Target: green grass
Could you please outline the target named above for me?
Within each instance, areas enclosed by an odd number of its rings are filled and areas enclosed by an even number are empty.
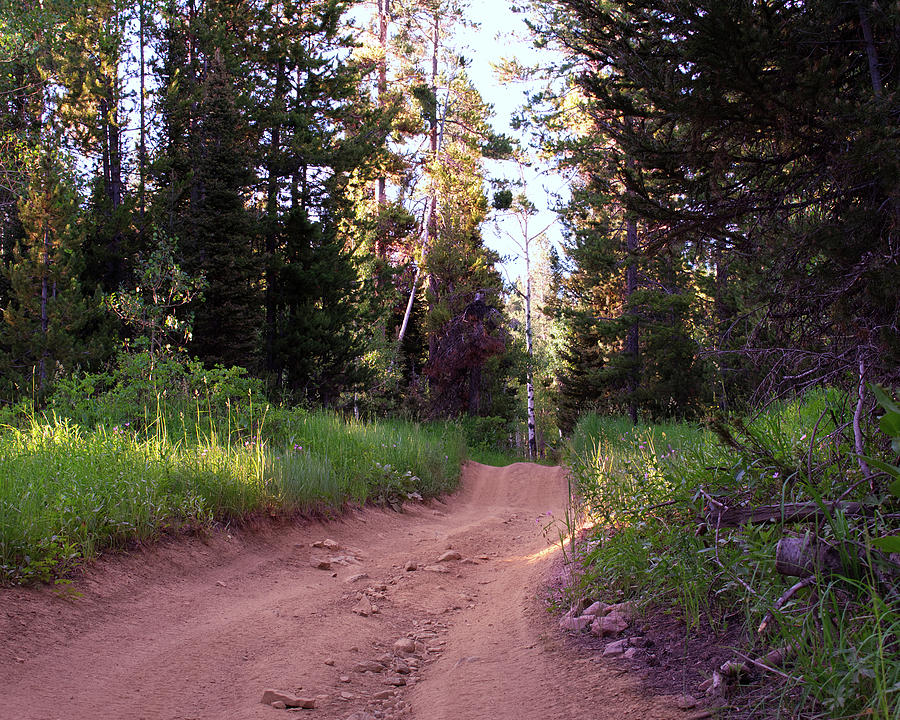
[[[169,527],[234,521],[257,512],[288,514],[338,508],[346,503],[376,502],[398,506],[413,492],[428,498],[454,489],[465,452],[463,437],[453,425],[423,426],[395,421],[374,423],[347,421],[332,413],[279,409],[267,411],[260,405],[256,419],[242,423],[239,415],[220,420],[195,414],[192,426],[183,414],[160,414],[151,421],[85,428],[66,418],[33,416],[19,428],[7,426],[0,431],[0,582],[12,583],[51,579],[99,551],[150,538]]]
[[[578,425],[567,457],[584,515],[595,523],[580,556],[581,583],[573,592],[613,602],[627,599],[682,619],[687,633],[717,633],[739,622],[747,655],[758,656],[768,649],[792,646],[801,650],[786,669],[787,679],[772,674],[757,682],[758,715],[803,718],[866,716],[886,720],[900,720],[900,614],[883,577],[864,572],[853,577],[822,573],[813,589],[802,590],[779,611],[763,636],[756,631],[760,622],[795,580],[775,572],[775,546],[782,536],[809,531],[811,525],[771,523],[740,528],[701,527],[710,497],[731,507],[837,499],[862,501],[872,507],[873,516],[862,518],[831,514],[815,528],[818,536],[835,547],[862,548],[871,553],[872,539],[896,532],[897,522],[886,514],[896,501],[888,497],[886,477],[865,481],[852,452],[852,437],[831,432],[847,418],[850,404],[838,393],[820,390],[798,402],[774,404],[752,420],[736,420],[719,434],[686,424],[633,427],[627,419],[586,416]],[[867,451],[877,456],[877,445]]]

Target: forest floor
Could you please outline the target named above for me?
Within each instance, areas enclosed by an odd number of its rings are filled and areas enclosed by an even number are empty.
[[[261,523],[261,527],[224,529],[102,557],[66,585],[0,590],[0,718],[15,720],[226,720],[301,716],[325,720],[409,718],[415,720],[685,719],[706,716],[698,709],[679,710],[677,693],[645,681],[620,661],[600,657],[594,648],[558,629],[558,616],[547,609],[562,571],[557,532],[544,530],[553,518],[563,518],[568,490],[563,470],[520,463],[501,469],[470,463],[464,468],[460,491],[442,502],[407,504],[402,513],[366,508],[327,522]],[[316,703],[313,710],[284,711],[261,702],[267,688]]]

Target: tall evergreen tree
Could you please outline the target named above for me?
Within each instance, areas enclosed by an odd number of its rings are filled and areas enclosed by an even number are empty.
[[[266,123],[270,127],[267,169],[267,347],[267,365],[275,382],[289,391],[331,404],[361,380],[359,359],[365,347],[360,341],[366,321],[361,314],[357,261],[366,254],[358,238],[346,229],[354,210],[349,201],[352,181],[370,183],[374,176],[373,161],[383,144],[388,129],[361,83],[366,69],[348,56],[355,45],[342,23],[348,3],[325,0],[313,3],[285,3],[278,10],[284,13],[282,21],[270,22],[269,96],[273,99]]]
[[[161,106],[166,157],[156,166],[163,184],[156,213],[170,234],[178,239],[185,255],[185,269],[190,275],[206,277],[204,300],[190,305],[195,320],[191,351],[205,362],[254,367],[258,358],[260,315],[259,285],[260,267],[253,252],[257,229],[247,204],[254,177],[253,136],[246,111],[250,90],[248,83],[251,65],[245,53],[249,45],[253,14],[248,4],[210,1],[198,7],[192,2],[181,8],[173,0],[166,10],[166,25],[162,32],[160,79],[164,89]]]
[[[92,354],[96,349],[86,342],[83,332],[92,319],[92,310],[83,295],[79,282],[82,237],[78,228],[76,195],[57,158],[49,149],[33,168],[27,193],[19,202],[19,215],[24,235],[17,244],[7,274],[11,294],[3,313],[3,325],[0,331],[0,344],[6,351],[4,375],[24,392],[32,388],[43,394],[57,375],[88,365],[94,358]]]
[[[644,221],[650,247],[694,242],[712,247],[722,270],[731,256],[766,268],[766,282],[759,286],[759,301],[767,307],[766,324],[745,350],[774,362],[773,380],[789,376],[788,386],[853,376],[895,381],[900,358],[896,245],[898,164],[895,95],[886,81],[898,61],[898,10],[895,4],[831,1],[811,3],[735,3],[638,0],[599,4],[577,0],[561,0],[552,7],[570,14],[546,30],[587,62],[579,83],[592,101],[591,115],[601,130],[632,160],[636,171],[622,165],[628,209]]]

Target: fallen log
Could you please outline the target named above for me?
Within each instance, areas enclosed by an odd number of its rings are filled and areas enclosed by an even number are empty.
[[[803,522],[826,518],[828,514],[840,512],[847,516],[874,516],[876,508],[856,502],[836,502],[820,505],[814,502],[804,502],[779,505],[767,505],[752,507],[730,507],[717,502],[706,507],[706,523],[711,527],[739,527],[745,524],[757,524],[774,521],[780,521],[784,523]]]
[[[837,545],[830,544],[810,533],[800,537],[782,537],[776,545],[775,560],[776,570],[783,575],[805,578],[821,573],[832,574],[838,573],[850,577],[860,577],[867,569],[872,571],[892,597],[897,596],[895,579],[900,573],[900,566],[889,556],[879,551],[851,541],[845,541]]]
[[[801,537],[782,537],[776,545],[775,562],[777,572],[783,575],[805,578],[814,575],[823,570],[831,572],[849,569],[842,563],[840,552],[829,544],[819,541],[814,535],[808,534]]]

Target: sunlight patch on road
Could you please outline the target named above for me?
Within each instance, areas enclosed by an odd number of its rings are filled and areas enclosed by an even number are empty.
[[[551,545],[529,555],[521,557],[521,560],[528,564],[532,564],[540,561],[547,557],[553,553],[559,551],[560,547],[559,545]]]

